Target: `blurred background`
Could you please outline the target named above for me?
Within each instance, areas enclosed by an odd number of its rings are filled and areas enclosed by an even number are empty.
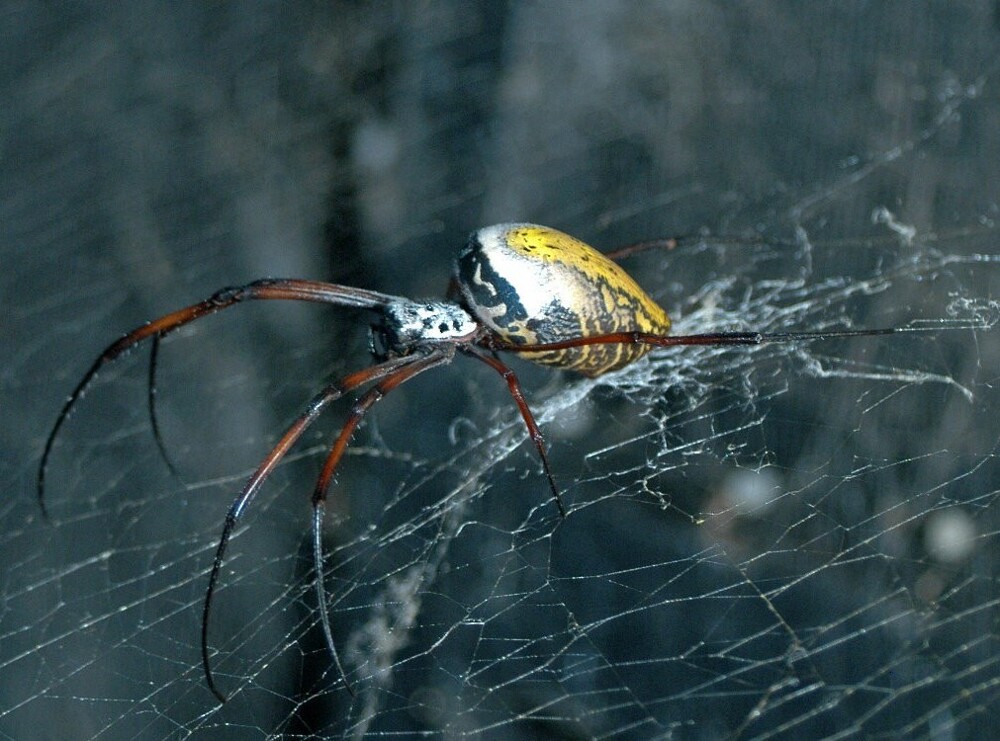
[[[295,738],[436,732],[492,738],[813,738],[849,735],[947,739],[980,737],[999,709],[997,331],[946,328],[990,323],[1000,288],[996,222],[1000,192],[1000,13],[994,3],[427,2],[0,4],[0,299],[0,410],[0,734],[5,738]],[[175,333],[161,349],[157,409],[177,478],[157,453],[146,408],[147,351],[141,347],[101,376],[62,431],[48,471],[50,524],[42,520],[33,487],[40,453],[63,400],[101,349],[130,328],[231,285],[270,275],[322,279],[413,297],[443,296],[453,258],[472,228],[501,221],[538,221],[607,249],[658,236],[703,235],[685,249],[634,257],[625,265],[687,331],[919,325],[942,331],[794,348],[662,353],[614,378],[588,382],[511,359],[543,428],[570,516],[560,519],[502,381],[470,360],[427,374],[380,403],[356,438],[328,502],[326,579],[336,639],[357,696],[338,683],[318,629],[308,537],[310,488],[349,404],[334,408],[271,479],[234,539],[216,598],[209,638],[219,685],[232,699],[220,708],[205,686],[199,657],[202,597],[227,505],[283,429],[322,384],[370,362],[366,313],[269,301],[239,307]]]

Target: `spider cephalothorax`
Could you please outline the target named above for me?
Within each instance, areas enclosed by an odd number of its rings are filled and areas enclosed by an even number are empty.
[[[556,229],[530,224],[500,224],[475,231],[456,260],[448,301],[423,302],[353,287],[300,279],[265,279],[219,291],[203,301],[162,316],[135,329],[107,347],[88,370],[64,404],[45,443],[37,478],[38,501],[47,518],[44,495],[46,469],[56,438],[78,400],[102,367],[144,340],[152,339],[150,410],[157,439],[152,390],[157,346],[162,337],[193,321],[248,300],[300,300],[375,311],[382,319],[373,329],[373,348],[377,362],[325,386],[307,405],[260,464],[228,509],[208,581],[202,616],[201,655],[207,684],[221,703],[227,699],[214,684],[207,641],[212,599],[233,528],[272,471],[322,411],[343,395],[366,385],[370,389],[358,398],[329,451],[312,495],[312,534],[316,596],[327,647],[346,687],[353,693],[333,641],[323,580],[322,525],[327,490],[350,438],[370,408],[392,390],[428,369],[451,362],[458,352],[492,367],[504,379],[540,458],[554,502],[563,516],[566,512],[548,462],[544,442],[514,372],[494,355],[497,351],[514,352],[529,360],[594,377],[634,362],[655,347],[674,345],[739,345],[814,340],[828,337],[888,334],[895,329],[784,333],[734,332],[670,337],[670,318],[613,259],[656,246],[675,247],[677,240],[660,240],[631,246],[607,256]]]
[[[378,358],[398,357],[410,354],[413,350],[433,344],[453,345],[464,343],[473,343],[482,328],[465,309],[453,302],[417,302],[401,299],[388,304],[383,311],[382,321],[372,327],[372,353]]]

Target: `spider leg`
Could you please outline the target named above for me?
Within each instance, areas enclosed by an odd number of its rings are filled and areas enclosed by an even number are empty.
[[[156,409],[156,398],[157,392],[156,373],[160,343],[163,335],[157,334],[152,337],[147,384],[147,403],[149,418],[154,440],[160,453],[172,476],[183,485],[184,482],[168,452],[162,436]]]
[[[664,238],[644,241],[624,246],[608,252],[603,253],[605,257],[616,262],[632,255],[653,249],[661,249],[667,251],[677,248],[682,242],[686,244],[689,240],[693,241],[695,237],[678,237],[674,238]]]
[[[834,338],[888,335],[895,333],[921,331],[921,328],[877,328],[870,329],[775,333],[747,332],[730,332],[684,335],[661,335],[638,332],[624,332],[586,337],[578,337],[558,342],[534,344],[514,345],[495,338],[490,338],[489,349],[513,352],[533,352],[565,349],[600,344],[647,344],[661,347],[695,345],[756,345],[776,343],[793,343]]]
[[[526,427],[539,455],[553,496],[561,516],[566,517],[566,511],[552,473],[550,467],[544,442],[544,438],[525,399],[520,383],[514,371],[494,356],[487,356],[465,348],[464,353],[479,360],[492,368],[506,381],[509,391],[519,410]]]
[[[901,330],[893,328],[884,329],[778,333],[738,332],[686,335],[660,335],[637,332],[623,332],[596,336],[575,338],[559,342],[517,345],[508,342],[495,335],[488,336],[481,346],[491,351],[532,352],[565,349],[600,344],[647,344],[657,346],[696,345],[757,345],[769,343],[790,343],[840,337],[869,336],[890,334]],[[561,515],[565,516],[566,512],[550,469],[542,435],[525,400],[518,380],[514,372],[494,355],[489,356],[476,352],[470,348],[460,348],[467,354],[476,358],[493,368],[506,380],[511,394],[518,407],[542,461],[545,472]]]
[[[347,419],[332,446],[317,482],[312,499],[313,512],[312,529],[316,595],[320,613],[321,623],[327,647],[342,680],[352,696],[356,696],[340,661],[332,633],[328,611],[324,579],[322,536],[322,524],[324,517],[327,492],[336,470],[353,434],[369,409],[392,390],[426,370],[451,361],[452,353],[441,350],[436,350],[391,372],[355,402]]]
[[[702,245],[748,247],[766,244],[782,244],[782,242],[774,239],[765,240],[759,237],[742,238],[734,237],[721,237],[697,234],[648,240],[624,246],[602,254],[606,257],[616,262],[640,253],[654,249],[668,251],[685,247]]]
[[[247,482],[228,510],[210,573],[203,607],[201,645],[203,668],[209,688],[221,703],[226,703],[226,698],[216,686],[211,669],[208,647],[208,629],[213,596],[218,581],[226,550],[236,523],[270,474],[295,443],[325,408],[345,394],[362,385],[389,376],[417,360],[412,356],[394,359],[357,371],[326,387],[311,400],[305,409],[287,429]]]
[[[77,402],[103,367],[123,355],[140,342],[151,337],[158,339],[186,324],[247,300],[301,300],[364,309],[379,309],[391,303],[407,300],[398,297],[367,290],[317,281],[294,279],[263,279],[241,286],[222,289],[203,301],[160,317],[129,332],[106,348],[94,362],[66,400],[45,442],[37,473],[36,486],[38,502],[44,518],[49,519],[44,500],[45,479],[48,462],[57,436]]]

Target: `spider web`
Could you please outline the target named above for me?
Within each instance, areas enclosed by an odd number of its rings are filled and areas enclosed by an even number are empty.
[[[194,13],[133,3],[108,15],[48,16],[32,2],[8,6],[0,209],[7,319],[1,326],[3,572],[0,578],[0,733],[5,738],[227,738],[385,736],[692,738],[976,738],[996,720],[1000,687],[997,569],[998,498],[997,343],[997,46],[990,8],[971,3],[941,13],[888,3],[860,18],[841,3],[795,12],[781,4],[673,6],[436,3],[322,6],[289,18],[264,8],[234,18],[220,8]],[[419,378],[376,405],[345,459],[328,507],[325,569],[334,636],[357,695],[346,692],[325,650],[314,597],[308,530],[310,489],[350,401],[334,408],[276,472],[235,534],[216,594],[209,639],[217,682],[231,700],[220,708],[204,685],[199,650],[202,597],[226,506],[285,425],[323,383],[365,363],[367,315],[312,306],[243,306],[180,331],[162,346],[158,406],[166,446],[181,478],[171,475],[149,431],[144,350],[101,375],[68,424],[53,457],[47,500],[54,522],[42,521],[32,487],[41,444],[64,396],[103,345],[141,321],[262,274],[325,278],[410,296],[440,295],[463,234],[479,224],[516,219],[552,224],[605,249],[660,235],[704,232],[676,251],[637,254],[623,263],[674,317],[676,332],[906,327],[902,335],[751,348],[673,348],[592,382],[512,360],[543,430],[569,515],[561,519],[515,408],[490,370],[462,361]]]

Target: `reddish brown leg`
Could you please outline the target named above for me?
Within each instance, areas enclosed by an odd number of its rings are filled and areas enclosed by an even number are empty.
[[[869,336],[889,334],[900,330],[889,328],[868,330],[848,330],[768,334],[751,332],[718,333],[681,336],[658,335],[635,332],[626,332],[592,337],[576,338],[560,342],[524,345],[514,345],[506,342],[491,334],[482,342],[482,346],[494,351],[529,352],[565,349],[597,344],[648,344],[658,346],[691,345],[756,345],[769,343],[797,342],[838,337]],[[543,438],[524,398],[518,379],[512,370],[495,357],[486,356],[467,349],[466,353],[493,367],[507,381],[509,390],[519,409],[540,457],[554,497],[561,513],[565,517],[565,510],[549,466]]]
[[[101,369],[144,340],[153,337],[158,339],[186,324],[244,301],[253,300],[301,300],[356,308],[377,309],[391,303],[406,300],[391,295],[323,282],[294,279],[264,279],[238,287],[222,289],[206,300],[168,314],[133,330],[106,348],[94,362],[65,402],[46,440],[38,469],[36,483],[37,497],[43,516],[49,519],[44,500],[45,479],[48,462],[57,436],[76,403]]]
[[[701,245],[749,247],[765,244],[782,244],[775,240],[764,240],[760,238],[744,238],[724,237],[705,235],[686,235],[675,237],[648,240],[625,246],[603,254],[608,258],[616,262],[640,253],[651,250],[658,250],[669,251],[680,248]]]
[[[536,344],[512,345],[492,336],[483,344],[493,351],[524,352],[533,352],[557,350],[600,344],[646,344],[656,346],[717,345],[756,345],[776,343],[791,343],[835,338],[875,336],[904,332],[920,331],[912,328],[879,328],[871,329],[776,333],[744,332],[731,332],[688,335],[660,335],[637,332],[623,332],[596,336],[575,338],[559,342]]]
[[[156,407],[156,399],[157,391],[156,374],[161,337],[158,333],[152,337],[147,383],[147,408],[153,437],[160,454],[172,476],[183,485],[184,482],[167,449],[161,433]]]
[[[654,249],[660,249],[665,251],[669,251],[677,248],[682,241],[686,244],[688,240],[693,240],[693,237],[680,237],[676,238],[664,238],[644,241],[622,247],[609,252],[603,253],[605,257],[616,262],[631,256],[635,254]]]
[[[465,350],[467,354],[481,361],[495,370],[506,381],[509,391],[519,410],[541,460],[544,472],[548,480],[552,494],[561,516],[565,518],[566,512],[557,486],[551,472],[543,437],[525,400],[520,383],[514,371],[498,359],[492,356],[487,356],[471,350]]]
[[[332,633],[328,612],[324,578],[322,539],[322,529],[327,491],[342,457],[354,432],[370,408],[392,390],[426,370],[451,361],[452,353],[434,351],[429,354],[393,371],[355,402],[348,418],[333,444],[317,482],[312,499],[313,512],[312,529],[316,595],[320,613],[321,625],[330,655],[348,691],[354,696],[354,691],[341,664]]]
[[[362,385],[388,377],[412,364],[419,362],[419,358],[412,356],[394,359],[353,373],[324,389],[312,399],[307,407],[284,433],[247,482],[228,510],[209,577],[203,609],[201,644],[203,668],[209,688],[221,703],[226,703],[226,698],[215,685],[211,668],[208,649],[208,629],[212,600],[223,562],[225,553],[235,525],[266,479],[290,449],[324,409],[344,394]]]

